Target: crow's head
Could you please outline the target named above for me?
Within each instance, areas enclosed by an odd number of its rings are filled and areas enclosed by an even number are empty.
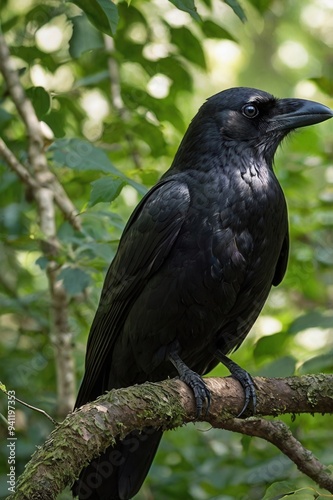
[[[208,99],[199,112],[212,117],[219,129],[222,140],[227,141],[247,142],[253,147],[265,150],[272,156],[282,139],[292,130],[321,122],[333,117],[333,111],[320,103],[296,98],[277,99],[270,94],[263,91],[251,88],[240,87],[230,89],[219,93]]]
[[[287,134],[291,130],[323,121],[333,117],[333,111],[327,107],[316,102],[294,98],[278,99],[266,92],[251,88],[240,87],[223,91],[209,98],[199,111],[213,115],[221,126],[221,132],[223,136],[238,140],[248,140],[259,136],[278,132],[282,136]]]
[[[270,163],[281,140],[291,131],[297,128],[321,122],[333,117],[333,111],[321,104],[306,100],[293,98],[279,99],[266,92],[252,88],[240,87],[223,91],[209,98],[203,105],[193,119],[181,145],[179,152],[183,164],[188,161],[188,151],[198,154],[213,154],[226,148],[237,148],[237,153],[252,154],[258,155]]]

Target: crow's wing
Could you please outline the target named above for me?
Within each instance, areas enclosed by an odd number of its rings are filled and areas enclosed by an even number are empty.
[[[129,311],[149,279],[160,267],[167,257],[176,240],[190,206],[190,193],[187,185],[171,178],[163,180],[150,190],[135,210],[128,222],[122,235],[116,255],[108,270],[103,287],[100,302],[89,335],[87,346],[85,374],[77,398],[76,407],[94,399],[108,388],[103,386],[105,364],[110,356],[117,336],[121,334],[122,326],[127,316]]]

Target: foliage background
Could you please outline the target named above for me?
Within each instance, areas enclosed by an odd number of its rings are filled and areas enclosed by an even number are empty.
[[[196,3],[199,14],[181,11],[166,1],[118,3],[119,20],[113,47],[103,33],[91,24],[79,6],[86,8],[88,4],[82,0],[74,3],[52,0],[43,2],[2,0],[0,10],[2,29],[21,75],[21,81],[33,103],[38,116],[46,125],[49,164],[79,211],[83,232],[78,235],[59,213],[57,217],[58,236],[61,246],[57,259],[61,269],[60,275],[69,296],[70,326],[73,336],[77,381],[82,376],[86,339],[97,303],[104,276],[127,218],[142,195],[169,166],[188,123],[206,97],[225,88],[241,85],[261,88],[281,97],[295,96],[317,100],[333,107],[333,30],[333,5],[327,0],[307,0],[303,2],[267,0],[241,2],[248,21],[243,22],[239,4],[207,0]],[[264,311],[247,340],[233,358],[254,375],[281,376],[304,373],[333,372],[333,152],[332,123],[328,122],[300,131],[279,150],[276,160],[276,171],[288,200],[291,230],[291,256],[287,275],[282,285],[272,292]],[[57,416],[54,356],[48,287],[45,271],[47,262],[40,249],[40,232],[35,204],[25,187],[0,158],[0,329],[0,380],[20,398]],[[314,498],[313,484],[273,447],[258,439],[249,439],[223,431],[209,430],[202,424],[167,433],[164,438],[147,480],[137,499],[251,500],[274,497],[267,490],[272,483],[288,481],[275,486],[285,493],[306,488],[292,498]],[[326,464],[333,464],[332,418],[317,416],[285,417],[298,438]],[[43,442],[52,427],[44,417],[24,407],[18,407],[16,414],[17,442],[17,467],[20,472],[37,445]],[[26,162],[27,138],[4,84],[0,79],[0,134],[22,163]],[[0,496],[6,496],[7,446],[0,446]],[[99,29],[105,29],[103,15],[94,19]],[[0,398],[0,410],[6,415],[6,397]],[[4,423],[0,429],[2,443],[6,438],[6,427]],[[213,375],[227,375],[221,366]],[[121,99],[116,99],[115,89],[121,91]]]

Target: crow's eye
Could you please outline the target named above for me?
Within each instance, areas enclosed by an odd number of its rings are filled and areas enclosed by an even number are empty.
[[[257,107],[253,104],[245,104],[247,105],[243,106],[242,111],[243,115],[247,117],[248,118],[252,118],[256,117],[259,113],[259,111]]]

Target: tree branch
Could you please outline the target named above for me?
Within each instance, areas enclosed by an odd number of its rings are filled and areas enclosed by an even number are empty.
[[[196,409],[192,391],[181,381],[173,379],[157,383],[150,383],[123,389],[113,390],[69,415],[59,427],[53,431],[43,446],[36,451],[18,482],[16,493],[11,496],[11,500],[34,499],[52,500],[66,485],[70,485],[79,474],[83,467],[118,439],[122,439],[133,430],[141,431],[148,426],[165,429],[172,429],[196,420]],[[298,467],[302,471],[323,487],[333,493],[333,480],[319,461],[294,438],[285,424],[254,418],[243,420],[232,417],[239,413],[244,403],[244,395],[239,383],[231,378],[210,378],[205,380],[212,396],[212,402],[208,415],[201,417],[214,427],[232,430],[254,436],[262,437],[279,447]],[[276,379],[254,378],[258,396],[257,409],[258,415],[272,416],[289,413],[333,413],[333,375],[307,375],[307,376]],[[140,440],[140,433],[136,439]]]
[[[29,168],[23,167],[3,141],[0,142],[0,152],[10,167],[27,186],[31,189],[38,208],[39,224],[44,237],[41,243],[41,249],[48,261],[47,273],[51,298],[51,304],[53,316],[51,321],[57,378],[58,412],[60,416],[65,416],[73,406],[75,399],[74,363],[72,348],[72,337],[68,324],[68,301],[66,292],[61,282],[57,280],[59,267],[55,260],[60,245],[57,236],[55,205],[56,204],[75,229],[80,229],[80,222],[75,208],[55,176],[49,169],[44,148],[44,140],[39,121],[31,102],[27,97],[21,84],[18,74],[10,57],[10,53],[4,37],[0,33],[0,68],[7,86],[8,91],[25,126],[29,142],[28,148]]]
[[[259,437],[273,444],[294,462],[300,471],[307,475],[321,487],[333,493],[333,478],[327,468],[314,456],[312,452],[308,450],[294,437],[286,424],[281,421],[270,421],[262,419],[255,418],[245,421],[238,419],[233,419],[222,424],[222,428],[225,429],[254,437]]]
[[[7,146],[4,141],[0,137],[0,156],[5,160],[7,164],[17,175],[21,180],[26,185],[33,190],[38,189],[39,186],[37,182],[26,168],[20,163],[12,152]]]
[[[51,338],[53,349],[55,354],[57,381],[57,413],[62,417],[66,416],[73,408],[75,399],[75,367],[73,353],[73,336],[69,326],[68,303],[68,297],[62,284],[57,278],[59,267],[55,262],[51,262],[47,268],[47,273],[51,297],[52,297],[53,331]]]
[[[4,141],[0,137],[0,155],[5,161],[11,170],[15,172],[22,182],[34,192],[39,189],[40,189],[46,186],[41,184],[32,175],[28,169],[18,161],[16,157],[8,147]],[[52,184],[53,195],[54,201],[65,217],[75,229],[80,230],[81,228],[80,222],[78,218],[78,213],[70,200],[67,196],[60,183],[57,181]],[[54,175],[50,172],[51,176]]]

